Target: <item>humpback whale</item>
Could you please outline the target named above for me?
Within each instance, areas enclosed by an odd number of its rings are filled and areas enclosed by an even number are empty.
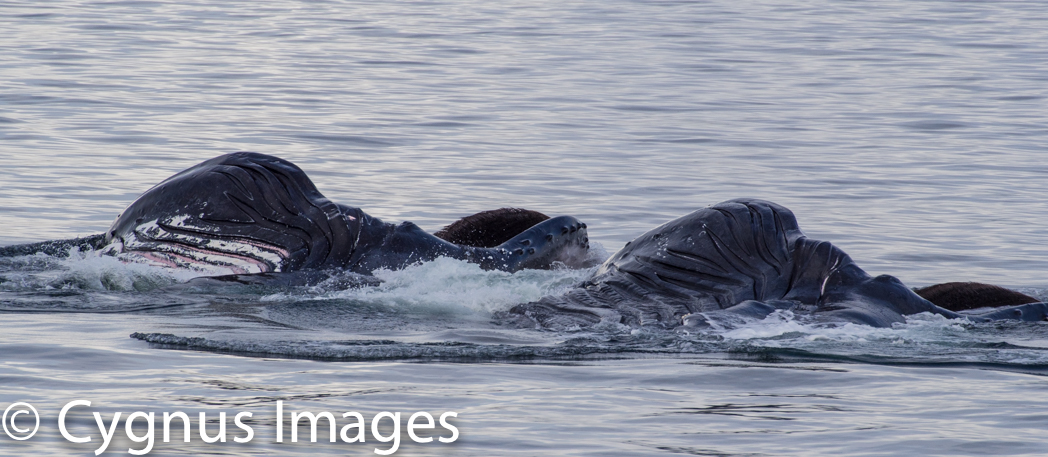
[[[965,317],[975,321],[1006,319],[1041,321],[1048,317],[1048,304],[1023,300],[996,304],[1005,306],[990,310],[979,308],[954,311],[936,305],[911,290],[895,277],[884,275],[873,277],[861,269],[847,254],[829,242],[809,239],[802,233],[792,212],[778,204],[754,199],[735,199],[698,210],[656,228],[633,240],[607,260],[589,279],[563,295],[546,297],[535,302],[517,305],[501,316],[521,326],[535,326],[558,329],[577,328],[606,323],[646,326],[697,328],[732,325],[749,318],[762,318],[778,310],[788,311],[824,322],[850,322],[885,328],[903,320],[905,315],[929,312],[953,318]],[[984,286],[988,296],[1011,292],[1004,289]]]
[[[181,172],[151,188],[127,207],[104,235],[0,248],[0,256],[53,253],[72,247],[97,249],[126,261],[193,270],[219,281],[262,283],[277,278],[286,283],[316,281],[332,270],[367,276],[376,269],[397,269],[442,256],[479,264],[483,268],[514,272],[522,269],[589,266],[587,225],[572,216],[551,217],[532,211],[508,208],[471,215],[433,235],[412,223],[388,224],[354,207],[334,203],[323,196],[300,168],[283,159],[258,153],[240,152],[213,158]],[[600,266],[589,278],[563,294],[518,305],[494,316],[502,324],[555,329],[579,328],[609,323],[636,327],[701,328],[730,325],[784,310],[820,322],[850,322],[882,327],[903,321],[906,315],[927,312],[976,321],[1003,319],[1046,320],[1048,304],[990,285],[945,286],[922,291],[926,299],[889,274],[873,277],[861,269],[847,254],[829,242],[809,239],[802,233],[792,212],[772,202],[739,198],[704,208],[662,225],[634,239]],[[943,300],[941,307],[929,300]]]
[[[549,268],[559,262],[571,266],[584,263],[589,243],[585,225],[572,216],[561,216],[544,220],[493,247],[470,246],[451,243],[426,232],[413,223],[390,224],[367,214],[361,209],[334,203],[323,196],[300,168],[286,160],[258,153],[240,152],[217,157],[180,172],[145,192],[118,216],[105,237],[106,251],[124,258],[162,266],[193,269],[212,275],[292,272],[306,270],[340,269],[366,275],[379,268],[395,269],[445,256],[479,264],[482,268],[515,271],[527,268]]]

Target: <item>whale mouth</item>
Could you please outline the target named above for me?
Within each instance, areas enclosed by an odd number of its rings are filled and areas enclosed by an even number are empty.
[[[101,248],[101,252],[116,257],[126,263],[138,263],[158,267],[191,270],[203,276],[214,276],[279,272],[289,256],[288,250],[274,244],[242,236],[215,233],[217,229],[208,226],[188,215],[183,214],[163,217],[141,222],[131,230],[119,236],[112,237],[109,244]]]

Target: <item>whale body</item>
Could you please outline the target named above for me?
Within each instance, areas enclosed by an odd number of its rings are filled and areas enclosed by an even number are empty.
[[[502,317],[521,326],[535,326],[558,329],[579,328],[605,323],[645,326],[696,328],[727,325],[764,317],[778,310],[805,315],[822,322],[851,322],[884,328],[905,320],[903,316],[926,312],[981,321],[998,319],[1045,320],[1048,310],[1046,303],[1033,303],[990,310],[977,309],[961,313],[942,308],[916,294],[892,275],[869,276],[847,254],[829,242],[809,239],[800,230],[793,212],[779,205],[756,199],[736,199],[704,208],[655,228],[632,241],[606,261],[592,276],[567,293],[515,306]]]
[[[590,262],[587,226],[572,216],[548,217],[538,212],[508,208],[475,214],[445,228],[435,237],[410,222],[391,225],[357,208],[332,202],[321,194],[302,170],[287,160],[259,153],[241,152],[216,157],[176,174],[142,194],[120,214],[105,235],[0,248],[0,256],[54,253],[73,247],[96,249],[124,260],[196,271],[202,277],[248,284],[298,285],[323,281],[334,271],[366,276],[377,269],[396,269],[442,257],[461,259],[485,268],[512,272],[527,268],[584,267]],[[662,225],[634,239],[600,266],[590,277],[565,293],[516,306],[495,316],[498,323],[565,330],[610,323],[635,327],[694,328],[731,326],[785,311],[819,322],[849,322],[882,327],[905,321],[904,316],[926,312],[978,321],[1001,319],[1043,321],[1048,314],[1048,304],[990,285],[946,285],[921,291],[928,297],[940,297],[951,309],[935,305],[890,275],[870,276],[834,244],[805,237],[791,211],[772,202],[739,198],[704,208]],[[376,282],[366,279],[348,284],[368,285]],[[1004,306],[984,309],[982,303]]]

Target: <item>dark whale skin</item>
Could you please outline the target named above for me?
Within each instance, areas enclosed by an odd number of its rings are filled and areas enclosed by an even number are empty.
[[[895,277],[884,275],[873,277],[858,267],[846,253],[828,242],[809,239],[802,233],[792,212],[774,203],[753,199],[735,199],[702,209],[657,227],[635,239],[607,260],[589,279],[567,293],[516,306],[500,317],[517,325],[562,329],[592,326],[603,322],[623,325],[698,328],[712,326],[714,322],[737,321],[740,317],[761,318],[779,309],[807,314],[828,322],[852,322],[885,328],[903,320],[905,315],[927,312],[981,321],[1002,318],[1043,321],[1048,313],[1048,305],[1041,303],[998,309],[986,314],[961,314],[941,308],[917,295]]]
[[[550,218],[541,212],[518,208],[502,208],[495,210],[484,211],[463,218],[435,232],[434,236],[455,244],[482,247],[496,247],[523,231]]]
[[[525,268],[549,268],[556,262],[570,264],[584,260],[589,245],[585,225],[569,215],[545,220],[492,249],[457,245],[438,239],[412,223],[388,224],[354,207],[337,204],[324,197],[299,167],[283,159],[258,153],[240,152],[213,158],[172,176],[144,193],[119,215],[106,235],[109,251],[118,254],[131,254],[162,265],[191,268],[202,266],[224,268],[233,274],[243,274],[338,269],[365,274],[381,268],[395,269],[441,257],[450,257],[480,264],[482,268],[515,271]]]
[[[546,297],[496,314],[497,322],[557,329],[583,327],[604,323],[689,329],[729,325],[762,318],[780,309],[801,314],[819,322],[852,322],[883,328],[905,320],[904,316],[924,312],[977,321],[1004,319],[1043,321],[1048,313],[1048,304],[995,286],[967,283],[950,283],[920,290],[954,310],[942,308],[916,294],[891,275],[870,276],[832,243],[806,238],[789,209],[760,199],[737,199],[704,208],[642,234],[606,261],[590,278],[562,295]],[[413,223],[389,224],[350,206],[333,203],[321,194],[301,169],[286,160],[262,154],[243,152],[217,157],[180,172],[144,193],[119,216],[105,235],[1,247],[0,256],[28,255],[38,251],[54,255],[73,249],[96,249],[174,267],[216,267],[231,273],[199,278],[187,286],[233,283],[249,286],[276,284],[288,286],[314,283],[334,277],[347,284],[362,286],[375,283],[368,275],[377,268],[395,269],[445,256],[477,263],[483,268],[510,271],[559,265],[585,266],[589,246],[586,225],[567,215],[542,221],[493,248],[453,244],[425,232]],[[504,226],[521,223],[504,215],[488,220],[485,213],[465,218],[467,231],[504,240]]]
[[[962,311],[982,307],[999,307],[1035,303],[1041,301],[1036,298],[995,285],[971,282],[949,282],[926,287],[914,290],[917,294],[941,307],[955,311]]]

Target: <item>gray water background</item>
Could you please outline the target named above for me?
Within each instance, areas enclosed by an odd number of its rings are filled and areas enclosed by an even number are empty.
[[[581,218],[608,253],[660,223],[709,204],[743,196],[769,199],[793,209],[808,236],[837,243],[869,272],[895,274],[911,287],[961,279],[1003,284],[1043,297],[1048,284],[1048,231],[1044,228],[1048,138],[1048,8],[1037,2],[721,2],[54,2],[0,2],[0,245],[101,233],[134,197],[173,173],[219,154],[246,149],[276,155],[301,165],[326,196],[389,221],[412,220],[430,231],[477,211],[512,205]],[[273,322],[311,321],[291,332],[213,312],[197,319],[194,310],[124,314],[3,313],[0,328],[0,405],[28,400],[46,416],[40,436],[20,444],[0,436],[0,453],[8,455],[88,453],[95,447],[63,444],[53,421],[59,407],[74,398],[90,398],[104,410],[270,411],[277,397],[314,411],[457,410],[462,438],[455,445],[403,445],[398,455],[932,455],[1043,455],[1047,448],[1045,327],[1023,327],[1021,336],[941,325],[895,337],[859,334],[813,349],[815,355],[861,355],[848,361],[800,360],[701,350],[674,355],[526,359],[528,363],[419,361],[323,362],[161,349],[126,336],[135,331],[158,331],[191,336],[225,331],[226,340],[254,332],[277,332],[288,355],[307,341],[360,337],[364,331],[321,322],[330,308],[296,314],[286,308],[261,310]],[[371,452],[371,446],[275,445],[261,435],[252,444],[158,444],[152,455],[211,452],[259,454]],[[498,335],[555,346],[562,335]],[[990,347],[963,348],[1003,341],[1026,348],[1017,355]],[[451,324],[447,341],[484,340]],[[865,363],[900,346],[908,346],[891,364]],[[944,331],[964,334],[947,350],[933,343]],[[98,291],[94,300],[137,301],[117,292]],[[492,290],[514,293],[520,284],[501,282]],[[784,333],[772,334],[750,344],[773,345]],[[806,345],[803,333],[786,347]]]

